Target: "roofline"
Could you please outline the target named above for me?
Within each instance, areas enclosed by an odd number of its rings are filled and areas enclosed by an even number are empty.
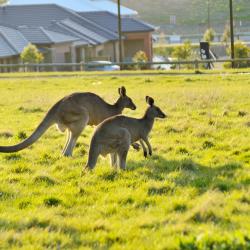
[[[128,31],[123,31],[121,32],[125,34],[128,33],[147,33],[156,31],[152,29],[150,30],[142,30]]]
[[[51,38],[47,33],[47,31],[46,33],[44,27],[41,26],[37,28],[40,28],[41,30],[44,34],[52,43],[53,44],[54,44],[53,40]]]
[[[76,11],[66,8],[62,6],[54,4],[59,7],[60,7],[60,8],[65,10],[69,12],[75,16],[76,16],[81,19],[91,24],[104,31],[107,32],[112,35],[116,37],[117,37],[117,34],[105,28],[100,25],[99,25],[92,21],[87,19],[88,18],[83,17],[76,12]]]
[[[25,4],[18,4],[20,5],[16,4],[9,4],[4,6],[0,6],[0,8],[16,7],[20,7],[21,5],[21,7],[32,6],[38,6],[51,5],[55,5],[59,6],[57,4],[53,3],[48,3],[40,4],[42,3],[36,4],[27,4],[23,3]]]
[[[146,22],[140,19],[138,20],[137,18],[125,16],[120,17],[123,19],[131,19],[140,23],[151,28],[152,29],[147,30],[149,31],[143,31],[145,32],[154,31],[158,28],[157,27]],[[118,15],[115,14],[109,11],[102,10],[100,11],[90,11],[86,12],[80,11],[82,12],[76,12],[79,13],[84,13],[82,14],[86,13],[88,14],[97,13],[108,13],[108,14],[117,18],[118,18]],[[138,32],[136,31],[130,31],[133,32]],[[123,30],[122,32],[124,32]]]
[[[82,33],[77,33],[75,30],[71,29],[59,21],[60,22],[56,22],[56,24],[60,26],[61,27],[62,27],[67,30],[68,30],[73,33],[77,35],[82,37],[84,39],[91,44],[92,44],[91,40],[95,42],[97,42],[93,39],[92,39],[85,35],[80,34]]]

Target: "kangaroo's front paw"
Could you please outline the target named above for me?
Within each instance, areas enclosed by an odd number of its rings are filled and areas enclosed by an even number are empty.
[[[144,151],[144,157],[147,158],[147,151]]]
[[[149,155],[152,156],[152,151],[149,151]]]

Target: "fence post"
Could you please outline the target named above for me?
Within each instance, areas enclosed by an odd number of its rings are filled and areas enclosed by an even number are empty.
[[[199,64],[197,58],[194,63],[195,65],[195,70],[198,70],[199,68]]]
[[[84,71],[85,69],[85,63],[86,62],[82,61],[80,63],[80,71]]]
[[[28,72],[28,63],[24,63],[24,71],[25,73]]]

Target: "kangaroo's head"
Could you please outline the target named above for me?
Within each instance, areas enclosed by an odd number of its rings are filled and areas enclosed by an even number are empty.
[[[165,118],[167,117],[160,108],[154,105],[154,99],[152,97],[146,96],[146,101],[149,106],[149,108],[148,108],[146,113],[147,117],[152,119],[157,118]]]
[[[122,87],[118,89],[118,92],[120,96],[117,102],[122,108],[128,108],[134,110],[136,109],[136,105],[133,102],[131,98],[126,95],[126,88],[122,86]]]

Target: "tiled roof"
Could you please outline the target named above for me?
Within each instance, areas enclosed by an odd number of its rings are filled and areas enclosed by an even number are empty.
[[[5,39],[0,32],[0,45],[1,43],[0,50],[0,58],[9,57],[17,54],[16,52]]]
[[[37,44],[45,44],[62,43],[75,41],[80,39],[79,38],[68,35],[63,34],[46,29],[42,27],[33,27],[23,26],[19,26],[17,29],[21,32],[30,43]]]
[[[118,28],[118,19],[117,15],[111,13],[106,11],[99,11],[97,12],[78,12],[78,14],[85,18],[90,20],[108,29],[113,32],[117,32]],[[122,20],[122,32],[147,32],[154,31],[155,27],[140,20],[130,17],[123,17]]]
[[[55,22],[50,26],[47,28],[51,31],[52,31],[65,34],[70,36],[77,37],[81,40],[78,41],[79,44],[79,41],[81,45],[86,45],[90,44],[94,45],[94,41],[90,39],[89,39],[85,36],[76,31],[74,31],[71,29],[67,27],[60,22]]]
[[[90,31],[94,40],[98,43],[102,43],[104,39],[106,41],[118,40],[118,35],[94,22],[83,17],[71,10],[54,4],[46,4],[42,5],[23,5],[17,6],[11,5],[4,7],[0,7],[0,23],[7,23],[10,25],[17,27],[21,25],[25,25],[29,27],[42,27],[47,28],[56,22],[60,22],[64,20],[70,20],[73,22],[71,24],[75,23],[74,31],[78,29],[76,27],[82,26],[86,31]],[[83,33],[79,31],[80,35]]]
[[[10,4],[13,5],[27,5],[34,4],[55,4],[68,8],[72,9],[75,11],[108,11],[113,13],[117,13],[117,4],[109,0],[94,0],[96,1],[90,0],[70,0],[72,1],[66,0],[10,0]],[[121,6],[121,14],[124,15],[136,15],[137,13],[136,11],[123,6]]]
[[[108,39],[103,36],[100,35],[86,28],[82,25],[76,23],[69,19],[67,19],[60,22],[60,23],[69,28],[73,31],[77,32],[83,35],[88,39],[93,40],[97,43],[104,43],[108,41]]]
[[[0,50],[0,57],[5,57],[17,55],[21,53],[23,49],[23,48],[27,46],[29,42],[28,41],[23,35],[22,33],[17,30],[10,27],[4,26],[0,26],[0,45],[1,43]]]

